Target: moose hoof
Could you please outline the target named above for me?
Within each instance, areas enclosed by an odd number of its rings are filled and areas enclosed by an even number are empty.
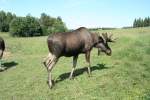
[[[52,89],[52,85],[49,85],[49,88]]]
[[[49,88],[52,89],[53,86],[51,86],[53,85],[48,83]]]
[[[92,77],[92,74],[90,73],[88,73],[88,77]]]
[[[69,77],[69,80],[73,80],[75,78],[73,77]]]
[[[0,71],[4,71],[5,69],[6,68],[0,67]]]
[[[54,80],[50,81],[47,81],[47,83],[50,89],[52,89],[54,82]]]

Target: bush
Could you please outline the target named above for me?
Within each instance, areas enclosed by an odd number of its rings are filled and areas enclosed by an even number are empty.
[[[48,15],[44,13],[42,13],[40,19],[39,18],[40,24],[42,27],[43,35],[46,35],[59,32],[66,32],[67,30],[67,28],[65,24],[62,20],[61,17],[54,18],[49,16],[50,15]]]
[[[13,22],[10,23],[10,33],[12,36],[27,37],[38,36],[42,35],[42,30],[40,25],[38,21],[38,20],[33,17],[29,16],[25,16],[27,17],[17,17],[11,21]]]
[[[0,32],[8,32],[9,30],[9,23],[13,20],[11,19],[15,18],[15,15],[13,15],[9,12],[5,13],[4,11],[0,11]]]
[[[52,33],[61,32],[66,32],[67,30],[67,28],[65,24],[62,20],[61,17],[54,18],[44,13],[42,13],[40,19],[36,18],[31,16],[30,14],[25,17],[17,17],[16,15],[9,12],[0,11],[0,31],[2,32],[6,32],[10,31],[9,32],[12,36],[25,37],[39,36],[48,35]]]

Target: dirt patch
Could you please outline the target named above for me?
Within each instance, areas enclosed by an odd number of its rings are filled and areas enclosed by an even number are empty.
[[[12,56],[12,53],[8,51],[4,51],[3,58],[8,58]]]

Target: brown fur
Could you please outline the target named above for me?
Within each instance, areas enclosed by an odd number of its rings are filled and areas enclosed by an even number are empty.
[[[0,55],[0,60],[2,58],[4,50],[5,50],[5,43],[2,37],[0,37],[0,52],[1,50]]]
[[[84,53],[85,55],[86,61],[88,64],[88,72],[90,76],[90,53],[93,47],[100,48],[103,50],[101,51],[108,53],[105,51],[111,51],[107,44],[105,45],[103,38],[99,36],[96,34],[89,32],[86,28],[82,27],[80,27],[80,28],[71,32],[60,33],[56,33],[49,36],[47,40],[49,51],[51,56],[48,56],[46,60],[45,59],[44,64],[48,70],[48,83],[51,89],[52,86],[51,71],[54,66],[60,57],[63,56],[69,57],[73,56],[73,67],[70,76],[70,80],[72,77],[73,73],[76,66],[77,60],[79,54]]]

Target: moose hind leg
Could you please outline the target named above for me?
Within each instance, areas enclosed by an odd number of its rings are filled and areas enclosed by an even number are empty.
[[[49,64],[48,69],[48,84],[51,89],[53,85],[52,80],[52,74],[51,73],[52,69],[55,65],[57,61],[57,58],[53,59],[51,64]]]
[[[48,84],[51,89],[52,87],[52,77],[51,73],[52,69],[56,63],[57,61],[57,60],[56,56],[50,53],[49,53],[47,57],[44,59],[43,63],[47,69],[48,73]]]
[[[46,68],[47,68],[47,66],[51,63],[54,58],[54,57],[50,52],[46,58],[44,58],[43,63]]]

